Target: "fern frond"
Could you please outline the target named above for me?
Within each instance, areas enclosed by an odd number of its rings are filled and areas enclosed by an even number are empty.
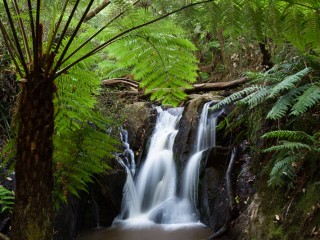
[[[107,48],[110,59],[116,59],[117,68],[128,68],[133,70],[131,72],[136,80],[140,81],[140,86],[144,88],[146,93],[151,93],[151,99],[160,100],[171,105],[176,105],[187,96],[182,90],[191,87],[190,83],[194,82],[197,76],[196,72],[197,68],[196,63],[197,61],[194,55],[195,47],[191,42],[183,38],[184,34],[183,30],[167,18],[166,20],[162,21],[138,30],[115,42]],[[136,11],[133,19],[131,15],[123,18],[121,24],[124,26],[130,26],[133,24],[140,24],[148,19],[152,19],[153,16],[144,11]]]
[[[308,85],[303,85],[303,86],[296,88],[290,91],[286,94],[280,97],[273,106],[271,110],[268,113],[266,118],[269,119],[276,120],[281,118],[284,117],[289,110],[294,104],[294,103],[299,95],[300,95],[310,86]]]
[[[311,72],[311,70],[310,68],[306,68],[292,75],[285,77],[285,79],[273,87],[273,88],[271,92],[269,98],[273,98],[279,96],[283,91],[293,89],[299,81],[309,73]]]
[[[273,131],[265,133],[261,138],[266,138],[268,139],[273,138],[286,139],[292,141],[309,142],[311,143],[315,141],[313,136],[308,135],[306,132],[300,131],[281,130],[276,130],[278,131]]]
[[[320,87],[319,83],[313,85],[306,90],[304,92],[297,100],[297,101],[292,108],[292,110],[291,114],[295,116],[301,115],[302,114],[306,112],[307,110],[316,105],[319,104],[320,100]]]
[[[11,191],[4,187],[0,185],[0,213],[2,213],[6,211],[11,212],[13,208],[14,202],[14,195],[13,191]]]
[[[252,109],[256,107],[258,105],[265,101],[269,95],[270,91],[270,87],[268,86],[261,86],[259,90],[250,94],[244,98],[240,100],[239,101],[240,104],[245,104],[249,105],[250,109]]]
[[[259,91],[259,90],[264,88],[263,86],[255,85],[254,86],[248,87],[238,92],[236,92],[225,98],[218,103],[214,105],[214,106],[210,109],[214,111],[220,109],[222,106],[227,105],[233,103],[238,100],[243,98],[245,96],[249,94],[251,94],[255,92]]]
[[[263,150],[263,152],[268,153],[266,152],[281,151],[291,151],[293,152],[299,150],[311,150],[311,149],[310,145],[298,142],[285,141],[281,141],[281,143],[277,145],[273,146],[270,147]]]
[[[272,187],[283,186],[287,184],[289,179],[289,182],[294,180],[295,176],[296,176],[295,171],[293,164],[295,162],[299,160],[296,156],[289,156],[285,158],[277,161],[276,161],[269,175],[270,179],[268,181],[268,185]]]

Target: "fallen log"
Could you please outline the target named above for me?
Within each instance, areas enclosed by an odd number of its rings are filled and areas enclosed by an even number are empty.
[[[210,91],[215,91],[231,89],[235,88],[247,82],[248,78],[247,77],[243,77],[232,81],[225,82],[205,83],[194,84],[192,88],[188,89],[183,89],[184,92],[188,94],[203,92]],[[139,90],[139,84],[133,80],[126,78],[116,78],[112,79],[108,79],[102,80],[102,84],[105,86],[109,86],[123,84],[127,85],[137,91],[137,93],[142,94],[143,92]]]
[[[109,86],[123,84],[127,85],[138,90],[139,84],[136,82],[127,78],[116,78],[112,79],[106,79],[102,80],[102,84],[105,86]]]
[[[232,89],[237,87],[243,84],[248,81],[248,77],[244,77],[236,80],[225,82],[206,83],[194,84],[192,89],[185,89],[185,92],[188,93],[196,93],[204,91],[216,91],[221,90]]]

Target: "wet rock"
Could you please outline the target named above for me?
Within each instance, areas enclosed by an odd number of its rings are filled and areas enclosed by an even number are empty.
[[[137,102],[126,106],[127,109],[126,114],[126,118],[124,127],[128,132],[128,138],[131,149],[135,152],[137,156],[140,156],[136,161],[140,159],[145,149],[144,148],[152,131],[155,124],[156,119],[157,115],[156,111],[149,102]]]
[[[200,176],[199,197],[200,201],[199,206],[201,221],[205,224],[209,226],[215,231],[219,230],[223,225],[227,217],[226,215],[229,209],[227,198],[227,194],[225,188],[225,175],[230,157],[230,152],[228,147],[224,147],[216,146],[210,151],[207,159],[205,168]]]

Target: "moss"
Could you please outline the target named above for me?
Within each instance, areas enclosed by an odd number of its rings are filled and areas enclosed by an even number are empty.
[[[320,228],[320,185],[314,184],[314,181],[306,184],[304,189],[297,188],[293,190],[289,191],[285,189],[274,189],[266,186],[267,184],[262,179],[266,180],[266,175],[265,178],[261,178],[259,182],[256,183],[257,192],[259,193],[261,201],[261,211],[265,218],[265,221],[262,227],[261,233],[263,237],[262,239],[268,240],[283,239],[296,239],[294,240],[314,239],[311,235],[312,231],[315,227]],[[275,215],[280,215],[280,221],[276,221]]]

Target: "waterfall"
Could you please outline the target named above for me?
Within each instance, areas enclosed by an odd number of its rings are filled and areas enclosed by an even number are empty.
[[[182,196],[177,197],[177,173],[176,166],[173,155],[173,144],[178,131],[178,126],[183,112],[183,108],[172,108],[164,111],[160,106],[156,108],[158,114],[156,124],[150,142],[147,155],[140,168],[136,173],[134,155],[128,143],[128,137],[126,131],[122,131],[122,140],[125,147],[124,155],[123,159],[119,159],[120,163],[125,167],[127,174],[127,178],[123,192],[124,194],[121,213],[115,218],[114,223],[137,224],[155,223],[170,224],[176,224],[197,223],[199,219],[196,209],[196,205],[198,184],[200,163],[204,151],[215,145],[215,128],[218,115],[211,113],[209,108],[212,102],[205,104],[200,119],[195,146],[194,153],[189,160],[184,172],[183,177],[184,185],[182,186],[183,192]]]
[[[215,146],[216,140],[216,126],[218,117],[222,112],[224,110],[217,112],[210,112],[210,107],[214,102],[212,101],[205,104],[202,110],[198,126],[196,140],[194,147],[193,153],[189,159],[186,167],[184,171],[183,182],[183,198],[188,199],[193,207],[195,212],[197,208],[198,187],[199,175],[201,160],[204,156],[204,153],[211,148]]]

